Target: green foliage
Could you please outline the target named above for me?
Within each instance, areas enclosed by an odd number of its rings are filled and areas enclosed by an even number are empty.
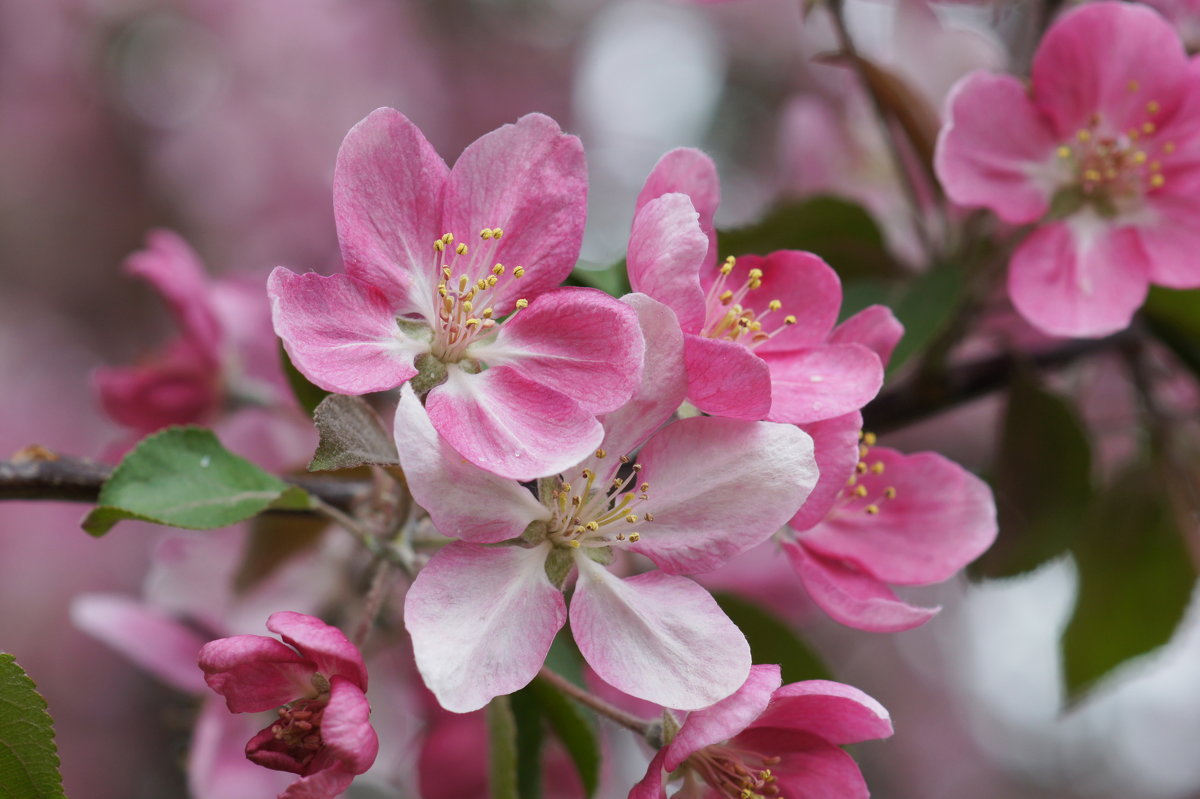
[[[623,259],[605,268],[596,268],[589,266],[577,265],[565,282],[565,285],[592,288],[598,289],[614,297],[619,297],[631,291],[627,273],[627,262]]]
[[[1087,532],[1077,537],[1071,549],[1079,570],[1079,591],[1074,613],[1062,639],[1063,665],[1069,701],[1077,701],[1102,677],[1121,664],[1165,644],[1173,634],[1190,600],[1196,575],[1178,525],[1163,488],[1147,467],[1128,472],[1100,497],[1090,517]]]
[[[281,342],[279,349],[281,364],[284,373],[295,398],[308,415],[312,416],[319,403],[331,393],[313,384],[294,366]]]
[[[964,299],[965,281],[962,269],[953,265],[938,265],[904,286],[894,301],[893,311],[906,330],[896,348],[888,365],[888,374],[894,372],[914,355],[923,351],[950,326]],[[885,304],[892,304],[892,300],[884,299]]]
[[[488,705],[486,710],[489,741],[488,763],[489,767],[489,794],[492,799],[520,799],[517,780],[517,728],[516,721],[508,696],[495,697]]]
[[[1195,374],[1200,377],[1200,290],[1171,290],[1155,286],[1151,288],[1142,313],[1151,332],[1177,356],[1183,364]]]
[[[774,663],[780,665],[784,683],[813,679],[832,679],[828,669],[818,657],[789,626],[759,605],[736,595],[725,593],[719,593],[714,595],[721,608],[746,636],[749,642],[754,663]]]
[[[270,507],[298,510],[310,507],[308,494],[224,449],[211,431],[194,427],[173,427],[148,436],[126,455],[101,490],[98,505],[82,522],[83,529],[95,536],[106,534],[119,520],[132,519],[191,529],[211,529],[226,526],[252,517]]]
[[[319,445],[308,469],[312,471],[345,469],[365,465],[398,465],[398,455],[393,436],[367,402],[360,397],[332,394],[325,397],[312,413],[319,435]]]
[[[64,799],[52,719],[47,712],[47,702],[36,692],[36,686],[10,654],[0,653],[0,799]]]
[[[1005,577],[1023,573],[1065,552],[1076,539],[1088,532],[1086,515],[1094,500],[1091,473],[1091,451],[1087,434],[1072,405],[1037,385],[1028,374],[1019,374],[1011,388],[1001,433],[992,484],[996,498],[999,532],[995,545],[972,567],[976,576]]]

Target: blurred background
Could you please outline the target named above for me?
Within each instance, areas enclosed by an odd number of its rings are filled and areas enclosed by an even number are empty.
[[[622,259],[636,194],[654,162],[671,147],[698,146],[715,156],[723,176],[719,227],[747,225],[783,199],[838,194],[873,214],[891,254],[904,269],[920,272],[926,259],[869,104],[849,71],[828,56],[838,47],[822,8],[804,19],[800,2],[749,0],[710,4],[630,0],[0,0],[0,454],[37,443],[59,452],[113,460],[131,435],[103,413],[92,382],[97,367],[142,362],[174,335],[174,322],[154,291],[121,270],[151,228],[173,229],[194,247],[209,273],[261,286],[272,266],[327,272],[340,268],[329,189],[337,147],[346,130],[377,106],[395,106],[417,123],[449,163],[476,137],[531,110],[547,113],[585,142],[591,181],[584,265],[604,267]],[[924,628],[891,636],[862,633],[817,620],[781,561],[749,566],[763,583],[778,584],[777,607],[825,657],[837,678],[871,693],[892,711],[897,735],[856,751],[875,796],[898,799],[1200,796],[1200,637],[1193,605],[1169,645],[1120,668],[1078,705],[1065,707],[1059,641],[1075,604],[1079,573],[1064,555],[1017,579],[960,582],[905,594],[945,610]],[[187,702],[72,625],[70,603],[84,591],[140,595],[158,536],[135,526],[95,541],[78,530],[82,506],[4,502],[0,510],[0,650],[14,653],[45,694],[56,720],[67,793],[76,799],[141,799],[182,795]],[[972,68],[1022,69],[1046,11],[1036,2],[930,5],[921,0],[858,0],[846,11],[862,53],[900,77],[935,115],[952,83]],[[989,470],[1005,405],[992,396],[894,433],[885,442],[906,450],[936,449],[977,471]],[[1099,472],[1119,461],[1134,423],[1132,401],[1104,389],[1111,366],[1093,360],[1059,377],[1054,389],[1069,396],[1109,397],[1079,405]],[[644,763],[645,754],[615,743],[617,756]],[[1189,383],[1180,406],[1195,402]]]

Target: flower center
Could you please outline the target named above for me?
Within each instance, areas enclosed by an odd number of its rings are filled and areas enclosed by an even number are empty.
[[[473,250],[465,243],[454,244],[454,235],[448,232],[434,242],[434,271],[440,276],[435,299],[436,318],[433,322],[434,337],[431,352],[442,363],[455,363],[463,359],[470,344],[489,333],[497,324],[496,316],[508,313],[508,309],[494,307],[497,290],[504,280],[521,278],[525,272],[524,266],[517,266],[510,271],[498,261],[489,267],[503,233],[500,228],[483,228],[479,234],[484,244]],[[528,306],[528,300],[518,298],[514,304],[514,312]]]
[[[763,272],[756,268],[750,269],[743,284],[735,288],[730,276],[737,261],[731,256],[720,266],[718,278],[709,289],[706,299],[706,317],[700,334],[712,338],[738,341],[752,349],[769,340],[787,327],[796,323],[796,317],[790,314],[783,317],[774,328],[766,329],[763,321],[782,310],[782,302],[775,298],[763,304],[752,293],[761,288]],[[768,324],[775,323],[776,319],[772,319]]]
[[[687,765],[721,796],[733,799],[763,799],[780,796],[776,779],[769,767],[780,763],[779,757],[767,757],[757,753],[719,745],[710,745],[688,757]]]
[[[876,442],[876,436],[872,433],[860,433],[859,458],[855,472],[848,480],[847,484],[830,513],[863,513],[874,516],[879,514],[884,503],[897,497],[897,490],[894,486],[886,485],[881,476],[885,471],[885,465],[881,460],[870,461],[869,452]]]
[[[629,469],[625,477],[618,476],[607,486],[596,486],[597,475],[590,469],[582,469],[576,479],[569,481],[561,475],[540,490],[541,500],[554,513],[549,525],[549,537],[556,545],[574,548],[585,547],[604,547],[625,542],[634,543],[640,540],[641,533],[631,526],[655,520],[652,513],[636,513],[638,506],[647,501],[650,484],[639,479],[642,468],[640,464],[631,464],[628,456],[621,456],[619,461]],[[596,450],[596,457],[601,460],[608,456],[604,450]]]
[[[323,744],[320,731],[320,723],[328,700],[328,696],[321,698],[300,700],[278,709],[279,720],[270,727],[276,740],[286,747],[290,756],[304,764]]]
[[[1079,199],[1092,202],[1109,216],[1125,209],[1120,206],[1136,202],[1147,194],[1163,187],[1167,181],[1163,172],[1163,158],[1173,153],[1177,147],[1173,141],[1161,142],[1155,118],[1162,112],[1160,103],[1152,99],[1144,105],[1142,120],[1123,131],[1114,131],[1098,113],[1093,115],[1086,126],[1076,131],[1074,138],[1059,145],[1057,155],[1069,173],[1071,185],[1083,196]],[[1127,86],[1130,93],[1139,91],[1138,84],[1132,80]]]

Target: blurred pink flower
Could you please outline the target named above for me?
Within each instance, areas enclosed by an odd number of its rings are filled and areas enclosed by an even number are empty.
[[[380,108],[349,132],[339,153],[334,183],[335,213],[347,272],[327,277],[275,269],[269,281],[275,327],[298,368],[324,389],[351,395],[386,390],[421,376],[429,420],[458,453],[485,469],[526,480],[564,468],[595,448],[604,434],[594,414],[614,410],[628,399],[638,381],[642,344],[633,311],[598,291],[558,288],[578,258],[586,209],[586,171],[579,139],[563,134],[551,118],[533,113],[478,139],[449,170],[417,128],[397,111]]]
[[[779,666],[755,665],[744,685],[734,694],[711,707],[690,713],[672,739],[656,753],[644,779],[630,791],[629,799],[666,799],[667,772],[684,781],[676,796],[691,799],[762,799],[766,797],[836,797],[840,799],[867,799],[869,792],[855,761],[841,749],[842,745],[889,737],[893,731],[888,712],[871,697],[845,684],[818,680],[782,685]]]
[[[1180,289],[1200,285],[1200,270],[1194,256],[1200,240],[1200,65],[1189,61],[1177,33],[1156,12],[1132,4],[1101,2],[1078,7],[1063,15],[1046,33],[1034,58],[1030,88],[1013,76],[976,72],[961,80],[948,100],[948,120],[941,133],[935,160],[938,174],[951,200],[966,205],[987,207],[1010,224],[1039,224],[1017,249],[1009,265],[1008,290],[1019,313],[1040,329],[1057,335],[1100,336],[1125,328],[1152,283]]]
[[[321,799],[335,796],[346,790],[355,777],[370,768],[378,752],[378,738],[369,721],[370,709],[366,698],[367,672],[360,653],[342,632],[311,616],[287,611],[271,614],[266,628],[282,636],[284,643],[263,636],[241,635],[209,642],[199,652],[199,663],[209,687],[224,697],[232,713],[250,713],[278,708],[278,720],[255,735],[246,746],[246,758],[267,768],[299,774],[300,778],[279,795],[281,799]]]
[[[631,287],[664,303],[675,312],[685,335],[689,401],[706,413],[733,418],[798,423],[820,421],[858,410],[876,394],[883,380],[882,364],[875,353],[860,344],[836,342],[835,326],[841,303],[841,287],[836,273],[815,254],[796,251],[778,251],[765,257],[747,256],[718,265],[713,215],[720,199],[715,164],[698,150],[683,148],[667,153],[653,169],[638,198],[628,257]]]
[[[657,429],[674,413],[685,392],[682,334],[670,309],[642,295],[631,295],[623,301],[637,310],[648,346],[641,390],[627,406],[601,418],[606,434],[599,450],[573,467],[539,481],[539,498],[516,481],[501,478],[467,464],[439,439],[410,388],[403,388],[396,423],[397,445],[411,491],[442,533],[463,539],[442,548],[419,574],[405,600],[405,621],[425,683],[447,709],[463,712],[479,708],[494,696],[518,690],[536,675],[555,635],[568,618],[560,585],[572,570],[579,571],[570,609],[571,629],[585,659],[603,680],[633,696],[684,710],[707,706],[733,692],[744,680],[751,661],[745,638],[702,587],[681,576],[713,569],[771,536],[801,505],[817,479],[809,437],[795,426],[721,418],[690,418]],[[659,569],[622,580],[605,568],[614,550],[641,553]],[[635,465],[624,456],[641,446]]]

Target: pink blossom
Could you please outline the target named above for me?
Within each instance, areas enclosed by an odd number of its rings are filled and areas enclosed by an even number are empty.
[[[988,207],[1007,223],[1038,225],[1011,257],[1008,290],[1017,310],[1036,327],[1056,335],[1101,336],[1126,327],[1151,283],[1176,288],[1200,286],[1200,269],[1194,256],[1200,237],[1200,64],[1189,60],[1176,32],[1155,11],[1133,4],[1098,2],[1068,11],[1047,31],[1034,58],[1029,88],[1012,76],[976,71],[959,82],[948,100],[948,121],[939,137],[936,170],[950,198],[963,205]]]
[[[734,694],[711,707],[691,713],[653,759],[645,777],[631,791],[628,799],[666,799],[667,774],[684,781],[676,796],[691,799],[763,799],[767,797],[865,799],[870,795],[856,763],[841,749],[842,745],[889,737],[893,732],[889,714],[879,703],[857,689],[839,683],[817,680],[781,685],[780,668],[774,665],[755,665],[743,686]]]
[[[281,799],[328,799],[346,791],[355,776],[369,769],[378,752],[378,738],[369,721],[370,710],[365,694],[368,676],[360,653],[340,631],[311,616],[288,611],[271,614],[266,627],[281,636],[284,642],[262,636],[241,635],[209,642],[200,650],[199,663],[209,687],[224,697],[231,713],[250,713],[278,708],[278,720],[256,734],[246,746],[246,758],[267,768],[299,774],[300,778],[279,795]]]
[[[836,273],[815,254],[780,250],[764,257],[746,256],[717,265],[713,217],[720,198],[715,167],[707,155],[693,149],[677,149],[665,155],[652,171],[638,199],[628,255],[628,270],[632,287],[668,305],[675,312],[684,333],[688,381],[687,400],[707,413],[733,418],[798,423],[815,422],[858,410],[877,393],[884,373],[878,356],[864,345],[833,341],[842,289]],[[661,251],[669,240],[671,253]]]
[[[562,589],[570,572],[578,572],[569,612],[573,634],[585,659],[603,680],[633,696],[684,710],[708,706],[733,692],[744,681],[751,663],[747,641],[704,589],[684,576],[713,569],[771,536],[802,504],[816,480],[810,437],[792,425],[709,417],[685,419],[658,429],[675,411],[687,388],[682,366],[683,338],[671,309],[643,295],[629,295],[623,301],[639,315],[648,345],[641,389],[625,407],[601,418],[606,434],[599,448],[575,465],[538,481],[537,497],[517,481],[500,478],[466,463],[435,433],[410,387],[403,387],[396,422],[397,445],[411,491],[442,533],[461,539],[441,549],[418,575],[405,600],[405,620],[425,682],[445,708],[464,713],[527,684],[536,674],[568,613]],[[620,580],[604,566],[623,552],[648,557],[659,569]],[[638,451],[636,465],[625,455]]]
[[[594,415],[618,408],[637,386],[643,345],[633,311],[597,290],[557,288],[578,258],[586,210],[586,173],[581,144],[544,115],[532,114],[479,138],[450,170],[414,125],[396,110],[379,108],[349,132],[339,152],[334,179],[335,214],[346,272],[328,277],[276,268],[268,283],[276,330],[296,365],[311,381],[332,392],[355,394],[390,389],[416,378],[430,421],[455,450],[475,464],[505,476],[526,480],[567,467],[597,447],[604,433]]]

